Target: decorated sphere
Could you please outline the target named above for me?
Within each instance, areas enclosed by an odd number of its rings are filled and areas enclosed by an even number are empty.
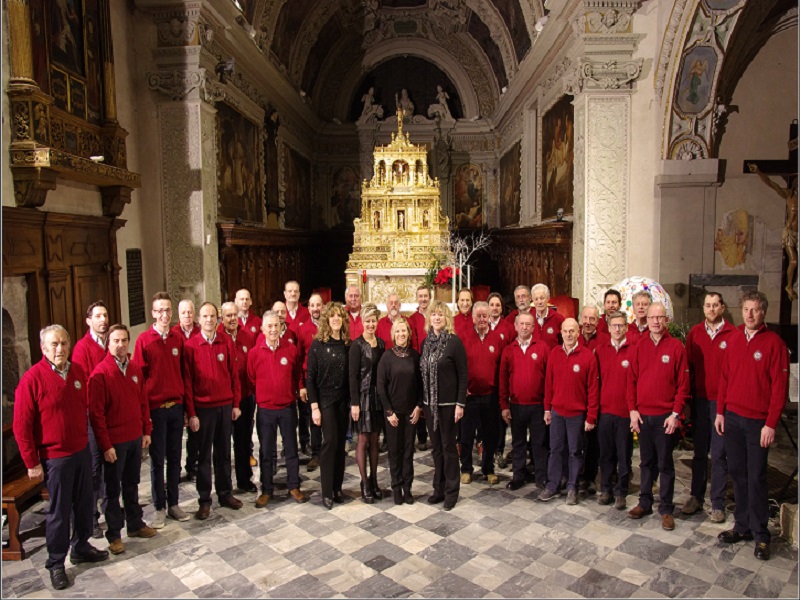
[[[622,297],[621,310],[627,314],[629,323],[634,322],[633,301],[633,295],[641,290],[647,291],[650,295],[653,302],[661,302],[666,307],[667,315],[671,320],[673,317],[673,307],[671,299],[667,292],[659,283],[652,279],[640,276],[634,276],[622,280],[612,287],[614,289],[620,292]]]

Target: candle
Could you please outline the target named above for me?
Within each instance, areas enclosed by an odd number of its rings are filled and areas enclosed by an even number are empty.
[[[366,270],[362,270],[362,282],[365,283],[367,282],[367,272]]]

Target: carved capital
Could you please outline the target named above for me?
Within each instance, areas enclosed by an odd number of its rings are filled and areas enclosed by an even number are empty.
[[[204,89],[207,85],[206,76],[206,72],[204,68],[199,68],[192,70],[180,70],[151,72],[147,74],[147,80],[148,86],[151,90],[161,92],[170,98],[175,101],[181,101],[185,99],[196,91],[199,98],[206,94]]]
[[[600,62],[584,58],[580,61],[579,74],[582,87],[586,89],[593,89],[608,90],[629,87],[640,75],[643,63],[643,59],[623,61],[611,60],[604,62]]]
[[[53,169],[35,166],[37,167],[17,167],[12,169],[12,174],[14,185],[15,202],[18,207],[38,208],[44,205],[48,191],[55,189],[57,184],[57,172]]]
[[[591,34],[630,33],[633,13],[640,2],[636,0],[584,0],[585,11],[581,19],[583,32]]]
[[[104,216],[116,218],[120,216],[125,206],[131,202],[131,196],[132,188],[125,186],[107,186],[100,188],[102,200],[102,207]]]
[[[158,38],[159,47],[184,46],[190,46],[199,44],[199,25],[201,2],[186,2],[155,13],[154,17]]]

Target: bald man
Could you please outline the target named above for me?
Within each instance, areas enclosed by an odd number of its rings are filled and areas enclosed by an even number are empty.
[[[261,328],[261,319],[256,313],[249,311],[253,303],[249,290],[243,288],[237,291],[235,298],[235,302],[238,312],[238,317],[242,326],[249,331],[252,335],[257,336]]]

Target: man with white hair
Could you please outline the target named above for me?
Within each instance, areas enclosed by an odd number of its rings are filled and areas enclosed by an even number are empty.
[[[359,285],[351,285],[346,288],[345,293],[346,309],[348,313],[349,321],[349,334],[351,340],[356,339],[363,333],[363,325],[360,314],[362,306],[362,293]]]
[[[287,312],[285,319],[286,325],[297,334],[300,328],[310,317],[309,310],[299,302],[300,296],[300,284],[295,280],[291,280],[286,282],[284,289],[285,304]]]
[[[387,315],[381,318],[378,322],[376,332],[376,336],[384,341],[386,350],[390,349],[394,344],[391,335],[391,330],[392,326],[397,319],[403,317],[400,313],[400,308],[401,304],[399,295],[396,293],[390,293],[387,297],[386,303],[387,309]],[[411,339],[409,340],[410,346],[416,348],[418,345],[414,329],[411,326]]]
[[[640,290],[634,293],[631,300],[634,314],[634,321],[629,324],[626,337],[630,343],[634,344],[649,335],[647,312],[649,307],[652,303],[652,298],[647,290]]]
[[[179,310],[179,322],[172,327],[172,331],[184,337],[184,340],[188,340],[191,337],[200,333],[200,328],[195,319],[195,307],[193,301],[189,299],[184,299],[179,302],[178,308]]]
[[[548,287],[544,284],[539,283],[533,286],[532,291],[533,303],[535,310],[535,326],[534,337],[541,339],[547,343],[552,349],[560,344],[560,330],[565,318],[562,314],[558,313],[555,309],[548,306],[548,301],[550,297],[550,292]]]

